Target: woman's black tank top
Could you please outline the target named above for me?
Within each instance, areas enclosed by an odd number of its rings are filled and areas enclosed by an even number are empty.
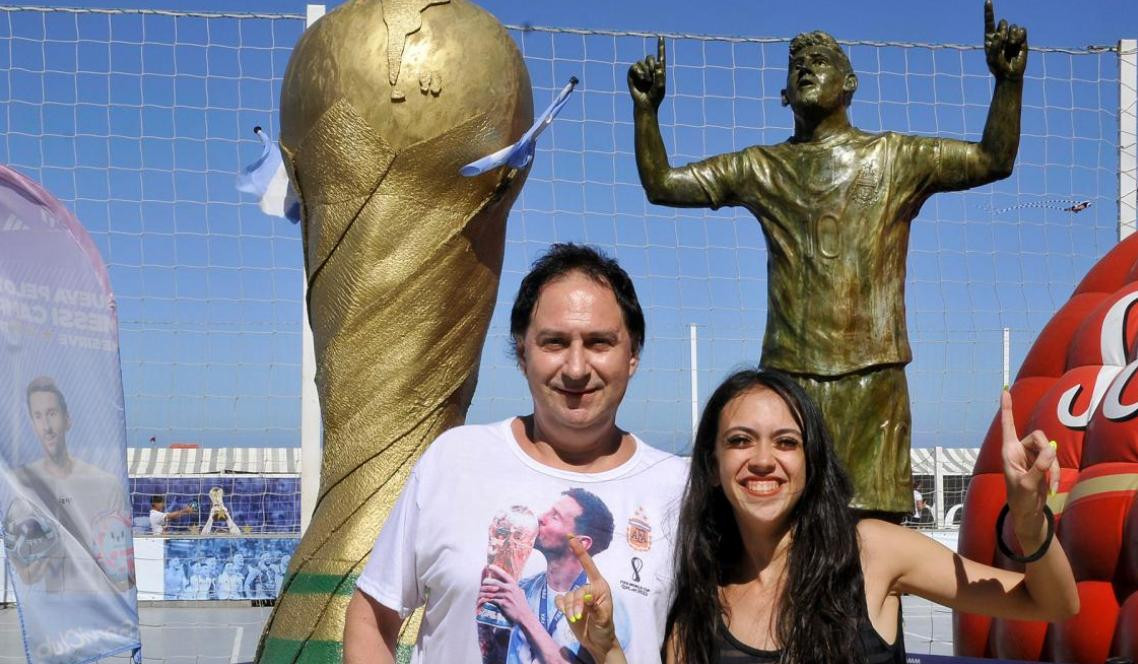
[[[901,622],[901,612],[899,607],[897,637],[895,643],[889,644],[877,632],[867,618],[859,619],[858,634],[866,664],[906,664],[903,633]],[[760,650],[746,645],[736,639],[729,631],[725,624],[720,619],[717,643],[718,655],[715,660],[721,664],[755,664],[778,663],[780,655],[779,651]]]

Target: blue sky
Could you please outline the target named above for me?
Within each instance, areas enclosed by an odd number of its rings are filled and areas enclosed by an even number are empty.
[[[0,57],[0,99],[8,103],[0,157],[46,184],[88,227],[107,260],[119,298],[129,443],[195,441],[208,445],[293,445],[297,441],[299,237],[296,227],[264,217],[249,200],[232,190],[233,173],[258,155],[252,125],[276,126],[276,91],[301,22],[23,13],[0,14],[0,35],[14,37]],[[505,271],[470,420],[483,421],[526,411],[526,388],[506,355],[502,313],[527,265],[551,240],[591,241],[617,255],[635,277],[648,314],[649,340],[640,376],[633,384],[620,421],[666,447],[683,449],[689,427],[688,324],[699,325],[700,398],[732,367],[757,360],[765,312],[765,248],[757,223],[745,211],[679,211],[647,205],[635,179],[624,72],[629,61],[655,48],[648,38],[514,33],[531,68],[536,106],[543,107],[571,74],[583,84],[543,142],[533,171],[510,220]],[[1092,263],[1113,245],[1117,210],[1117,66],[1113,54],[1033,53],[1025,96],[1024,139],[1015,176],[968,194],[939,195],[927,203],[913,229],[908,277],[909,327],[916,357],[908,371],[913,393],[915,445],[978,446],[1001,384],[1000,329],[1012,327],[1012,372],[1039,330]],[[970,2],[816,3],[809,13],[775,2],[589,2],[488,2],[482,4],[507,24],[616,30],[785,38],[805,29],[826,29],[842,40],[980,45],[983,5]],[[665,138],[677,164],[752,143],[781,141],[789,134],[790,114],[777,105],[787,46],[702,39],[671,40],[670,96],[662,111]],[[981,51],[852,45],[850,56],[862,82],[851,116],[863,128],[978,139],[991,89]],[[996,4],[997,16],[1027,25],[1032,45],[1078,49],[1138,36],[1138,9],[1133,2],[1004,2]],[[124,1],[83,6],[303,13],[303,5],[278,3]],[[1072,199],[1095,202],[1078,216],[1055,208]]]
[[[548,26],[779,37],[815,29],[824,29],[843,39],[979,44],[982,21],[982,2],[955,0],[915,3],[902,0],[824,0],[812,3],[809,10],[801,10],[797,4],[764,0],[707,0],[700,2],[633,0],[577,0],[569,3],[546,0],[491,0],[479,3],[505,23]],[[1138,33],[1138,7],[1127,0],[1091,0],[1082,3],[1065,0],[1003,0],[995,4],[997,16],[1027,26],[1032,43],[1041,46],[1074,47],[1109,44]],[[223,0],[106,0],[102,2],[78,2],[74,0],[51,0],[34,3],[41,6],[71,7],[171,9],[189,11],[218,11],[304,13],[304,4],[277,0],[238,2]],[[329,9],[341,3],[328,3]]]

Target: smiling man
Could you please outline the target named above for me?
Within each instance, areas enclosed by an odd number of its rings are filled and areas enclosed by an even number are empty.
[[[412,661],[482,664],[516,664],[592,661],[590,654],[576,640],[554,598],[584,583],[581,564],[567,546],[571,533],[592,556],[612,587],[618,639],[632,662],[659,663],[664,621],[669,604],[675,510],[687,476],[687,462],[651,447],[616,424],[617,412],[638,363],[645,336],[645,320],[630,278],[617,263],[589,247],[559,243],[538,259],[520,286],[510,317],[512,348],[533,400],[533,413],[493,424],[453,428],[433,442],[416,466],[382,530],[348,608],[344,639],[345,663],[392,662],[401,619],[423,604],[425,613]]]
[[[768,302],[761,364],[791,374],[821,406],[838,452],[855,482],[854,508],[900,516],[913,510],[909,453],[911,420],[904,366],[913,359],[905,328],[904,284],[910,224],[932,193],[976,187],[1010,175],[1019,145],[1022,90],[1027,51],[1025,30],[996,20],[989,0],[984,14],[986,62],[996,81],[983,136],[979,143],[885,132],[877,135],[851,127],[847,112],[859,82],[845,53],[831,35],[818,31],[799,35],[791,41],[787,77],[781,101],[794,112],[794,134],[782,144],[750,147],[677,168],[670,166],[658,123],[658,108],[667,91],[664,41],[660,38],[657,55],[633,64],[627,77],[634,104],[636,155],[640,178],[651,203],[681,207],[743,206],[758,218],[768,244]]]

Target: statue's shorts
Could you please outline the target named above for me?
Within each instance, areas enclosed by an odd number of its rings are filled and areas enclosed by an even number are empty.
[[[897,513],[913,511],[910,447],[911,414],[904,365],[885,365],[837,376],[823,376],[789,373],[819,405],[827,423],[838,455],[852,479],[855,491],[851,507],[864,511]]]

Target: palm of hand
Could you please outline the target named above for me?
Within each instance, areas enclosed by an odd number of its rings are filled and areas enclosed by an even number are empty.
[[[1009,509],[1018,514],[1037,512],[1041,509],[1045,498],[1045,484],[1029,472],[1035,463],[1035,455],[1029,456],[1027,447],[1018,440],[1013,440],[1011,444],[1004,444],[1004,468],[1008,497]]]
[[[1005,390],[1001,396],[1002,457],[1004,468],[1008,507],[1015,516],[1039,513],[1044,505],[1049,484],[1052,491],[1057,489],[1060,470],[1056,452],[1042,432],[1036,429],[1021,440],[1016,431],[1010,393]]]

